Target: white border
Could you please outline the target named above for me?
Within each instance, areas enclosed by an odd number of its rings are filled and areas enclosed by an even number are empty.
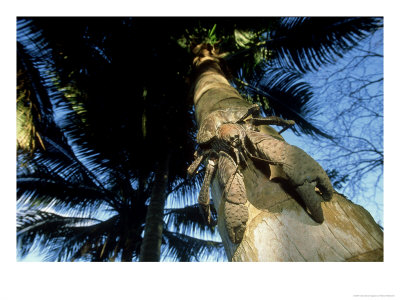
[[[397,9],[387,1],[256,1],[194,1],[140,1],[140,5],[129,1],[37,1],[13,1],[6,6],[2,1],[1,32],[1,85],[2,89],[1,124],[1,167],[2,215],[0,219],[1,237],[0,255],[2,280],[1,299],[105,299],[132,298],[213,299],[219,297],[231,299],[354,299],[356,294],[389,295],[400,297],[398,281],[398,253],[396,216],[398,209],[398,152],[397,148],[398,130],[399,98],[394,96],[393,87],[398,87],[398,60],[399,54]],[[15,246],[15,159],[15,97],[15,38],[16,16],[30,16],[34,15],[79,16],[157,16],[163,15],[176,16],[222,16],[226,15],[249,16],[266,15],[273,16],[327,16],[331,15],[350,16],[384,16],[385,32],[385,206],[385,263],[379,263],[168,263],[16,263]]]

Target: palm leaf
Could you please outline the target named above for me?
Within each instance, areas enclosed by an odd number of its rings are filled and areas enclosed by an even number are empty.
[[[223,247],[222,242],[208,241],[191,237],[186,235],[181,234],[164,230],[163,235],[165,239],[166,246],[162,248],[162,257],[168,257],[174,260],[182,262],[186,262],[194,260],[197,261],[201,259],[213,256],[220,260],[226,260],[226,256]]]
[[[68,217],[53,213],[41,211],[29,211],[21,213],[18,217],[17,240],[19,250],[19,254],[22,258],[34,248],[38,248],[42,254],[46,254],[46,260],[53,261],[61,261],[81,259],[98,260],[106,260],[112,257],[117,244],[116,231],[119,221],[118,216],[112,217],[105,221],[101,221],[93,218],[77,217]]]
[[[207,238],[211,236],[216,238],[217,234],[215,228],[207,225],[201,214],[199,203],[194,205],[186,206],[182,208],[174,208],[166,209],[164,214],[167,227],[171,230],[185,234],[195,236]]]
[[[42,211],[38,211],[21,211],[17,217],[17,242],[20,249],[20,254],[23,258],[28,253],[36,241],[37,244],[41,244],[41,248],[48,251],[54,247],[55,241],[65,237],[70,234],[71,230],[76,227],[81,228],[87,228],[88,225],[93,223],[98,224],[99,220],[81,217],[67,217],[54,213]]]
[[[82,227],[72,227],[70,231],[66,234],[62,244],[58,247],[59,251],[55,252],[59,261],[61,259],[74,261],[78,259],[82,259],[92,261],[107,261],[118,255],[118,244],[121,237],[120,216],[116,215],[106,220],[90,226]],[[49,255],[49,257],[55,257],[55,253]]]
[[[312,104],[312,95],[311,86],[302,80],[302,75],[287,69],[276,69],[272,68],[266,70],[261,80],[254,86],[243,81],[238,80],[238,84],[249,94],[252,99],[265,99],[259,103],[263,106],[264,111],[283,118],[296,121],[296,127],[291,128],[297,134],[299,134],[297,128],[304,133],[332,139],[333,137],[319,129],[316,125],[312,124],[311,114],[315,110]]]
[[[81,158],[85,157],[85,165],[95,171],[97,167],[101,171],[101,164],[104,164],[104,159],[88,145],[86,128],[82,127],[82,114],[84,118],[86,111],[81,108],[78,112],[75,108],[82,103],[76,103],[76,99],[71,100],[70,91],[63,88],[60,82],[59,69],[55,62],[56,57],[58,60],[59,55],[53,55],[54,51],[46,40],[43,35],[43,30],[38,29],[36,22],[19,17],[17,27],[18,41],[18,50],[20,65],[23,70],[27,69],[30,80],[32,86],[29,99],[21,97],[28,94],[25,89],[20,88],[21,99],[18,103],[35,100],[31,106],[39,108],[37,116],[33,113],[34,119],[25,113],[19,114],[21,120],[19,128],[23,128],[25,120],[33,119],[35,127],[38,127],[36,119],[41,119],[40,127],[36,128],[32,126],[25,126],[38,136],[45,148],[46,144],[45,139],[49,139],[53,146],[59,144],[64,148],[64,155],[67,151],[69,156],[73,156],[77,155]],[[53,109],[57,112],[57,115],[63,115],[62,120],[54,120]],[[68,142],[76,148],[72,151],[67,143],[65,135],[68,137]],[[21,140],[27,140],[21,134]],[[81,143],[75,143],[80,138]],[[62,127],[62,134],[58,126]]]
[[[277,64],[282,67],[291,67],[303,72],[314,70],[327,63],[332,63],[338,58],[358,44],[366,35],[382,26],[382,18],[362,17],[314,17],[312,18],[283,18],[277,25],[273,32],[272,30],[270,39],[266,42],[265,47],[273,53],[273,57],[270,61],[271,65]]]
[[[17,178],[17,196],[21,204],[39,205],[42,207],[53,205],[62,208],[66,210],[70,208],[93,208],[98,208],[105,203],[113,204],[112,200],[109,195],[97,187],[92,185],[90,186],[76,182],[71,182],[55,173],[52,173],[45,170],[38,170],[33,174],[28,174],[22,175]]]
[[[181,179],[177,179],[169,192],[169,199],[173,199],[174,206],[183,206],[192,205],[197,203],[198,193],[200,190],[204,177],[204,172],[200,171],[194,176],[189,178]],[[169,205],[170,201],[168,201],[167,206]]]
[[[38,71],[34,66],[33,58],[28,54],[25,48],[21,43],[17,42],[17,66],[18,70],[17,77],[17,149],[27,152],[33,153],[36,148],[45,148],[42,140],[42,136],[45,132],[45,128],[51,124],[52,120],[52,111],[49,97],[43,83]]]

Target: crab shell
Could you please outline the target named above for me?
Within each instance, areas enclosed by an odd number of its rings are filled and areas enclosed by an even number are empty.
[[[199,145],[209,144],[211,140],[217,136],[217,130],[221,125],[229,123],[233,124],[237,123],[241,121],[250,115],[258,115],[260,110],[259,105],[253,105],[250,107],[242,107],[230,108],[219,110],[214,111],[207,116],[202,123],[198,131],[197,136],[197,141]]]

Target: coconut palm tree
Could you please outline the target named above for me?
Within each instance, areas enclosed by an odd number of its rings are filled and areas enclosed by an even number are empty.
[[[196,161],[188,171],[193,172],[203,159],[206,166],[206,174],[199,200],[207,214],[209,207],[208,187],[212,184],[212,193],[218,216],[218,226],[229,260],[236,261],[383,261],[383,232],[366,210],[346,199],[334,191],[326,174],[321,167],[299,148],[288,145],[278,133],[266,124],[280,125],[288,127],[294,123],[277,118],[263,118],[265,112],[247,102],[227,80],[236,76],[238,90],[252,98],[259,97],[264,108],[266,101],[275,115],[295,120],[299,127],[329,139],[329,135],[316,128],[303,118],[301,110],[310,99],[306,86],[300,82],[301,74],[310,69],[315,69],[350,49],[369,32],[375,30],[380,24],[380,19],[362,18],[290,18],[277,21],[273,26],[260,31],[249,29],[235,31],[236,45],[242,48],[242,53],[223,53],[225,49],[209,42],[218,40],[211,35],[193,48],[194,57],[193,96],[199,132],[197,137],[200,147]],[[245,65],[242,69],[232,68],[229,75],[229,60],[243,53],[251,53],[257,60],[250,61],[251,67]],[[224,56],[228,61],[223,62]]]

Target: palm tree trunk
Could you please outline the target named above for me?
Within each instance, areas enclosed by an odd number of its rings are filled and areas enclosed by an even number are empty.
[[[249,161],[249,168],[243,171],[244,178],[248,199],[249,218],[246,225],[246,230],[242,242],[238,245],[231,242],[226,231],[223,218],[218,217],[218,227],[229,260],[236,261],[383,261],[383,233],[370,214],[362,207],[353,203],[338,193],[335,193],[332,200],[321,203],[325,220],[321,225],[312,220],[305,210],[295,199],[281,183],[271,181]],[[213,202],[222,214],[221,193],[222,189],[215,179],[212,188]]]
[[[234,244],[229,236],[224,214],[225,201],[224,188],[215,175],[212,184],[212,196],[218,215],[218,228],[229,260],[234,261],[383,261],[383,232],[366,210],[336,193],[330,201],[321,203],[325,219],[323,223],[319,224],[310,217],[297,199],[293,190],[284,180],[271,180],[282,177],[279,169],[271,165],[269,172],[255,165],[251,159],[247,159],[245,168],[241,170],[247,198],[248,218],[246,224],[246,228],[240,243]],[[231,86],[225,77],[218,58],[214,53],[212,47],[203,45],[195,48],[195,76],[192,87],[198,128],[202,125],[204,120],[217,110],[222,111],[233,107],[247,109],[251,105],[241,98],[237,91]],[[280,140],[284,140],[273,128],[263,125],[259,130]]]
[[[160,257],[163,229],[164,223],[163,219],[164,215],[164,208],[167,195],[168,179],[170,155],[167,155],[166,159],[160,163],[160,165],[155,174],[155,179],[153,185],[152,193],[146,216],[146,222],[144,236],[141,246],[139,261],[144,262],[155,262],[160,261]]]

